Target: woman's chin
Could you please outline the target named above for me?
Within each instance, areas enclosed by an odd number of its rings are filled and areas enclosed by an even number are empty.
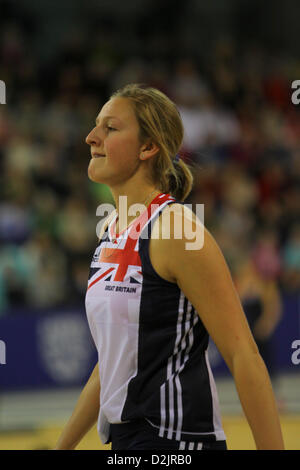
[[[97,168],[93,164],[92,159],[88,167],[88,176],[91,181],[98,183],[104,183],[104,174],[103,169]]]
[[[90,180],[96,183],[102,183],[104,182],[103,175],[100,174],[103,172],[88,169],[88,176]]]

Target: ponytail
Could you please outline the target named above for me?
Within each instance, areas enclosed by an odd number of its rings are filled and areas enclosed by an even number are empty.
[[[170,193],[173,196],[180,201],[184,201],[190,193],[192,189],[193,183],[193,176],[191,171],[188,165],[181,159],[177,161],[173,161],[173,171],[170,171],[168,175],[168,188],[166,192]]]

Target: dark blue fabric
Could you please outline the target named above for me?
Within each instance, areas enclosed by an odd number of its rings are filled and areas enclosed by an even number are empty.
[[[145,420],[138,420],[130,423],[114,424],[110,425],[111,438],[112,446],[112,450],[154,450],[158,451],[163,450],[179,450],[180,442],[176,440],[172,440],[159,437],[154,429]],[[227,450],[226,441],[216,441],[214,442],[204,442],[201,450]],[[188,450],[188,440],[187,443],[184,450]]]

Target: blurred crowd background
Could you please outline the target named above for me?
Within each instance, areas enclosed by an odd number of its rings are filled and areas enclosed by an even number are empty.
[[[186,130],[181,156],[194,168],[195,184],[187,203],[205,203],[205,224],[219,243],[230,268],[250,322],[260,318],[255,327],[258,340],[271,334],[283,314],[281,303],[282,295],[300,295],[300,108],[291,103],[291,82],[300,78],[300,63],[297,12],[297,2],[270,2],[246,1],[179,2],[173,1],[79,1],[49,2],[0,0],[0,78],[6,82],[7,104],[0,107],[0,315],[10,315],[27,308],[40,312],[50,307],[83,305],[89,266],[96,242],[97,206],[103,202],[112,202],[108,188],[88,181],[89,150],[85,138],[102,106],[113,91],[126,83],[142,82],[159,88],[177,103]]]

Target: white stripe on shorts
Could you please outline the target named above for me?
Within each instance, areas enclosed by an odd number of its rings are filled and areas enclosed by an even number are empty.
[[[202,450],[203,446],[203,443],[199,442],[198,444],[195,442],[189,442],[188,445],[188,450]],[[179,450],[186,450],[186,448],[187,442],[183,441],[180,441]]]

